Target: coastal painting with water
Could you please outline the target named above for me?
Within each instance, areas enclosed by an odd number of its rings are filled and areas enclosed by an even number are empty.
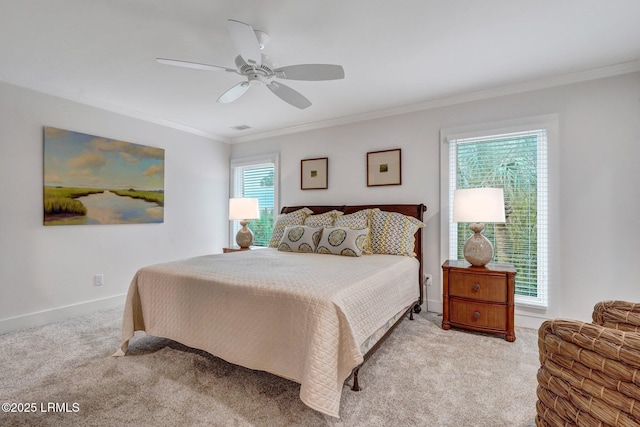
[[[44,131],[44,225],[119,224],[162,223],[164,219],[164,149],[153,147],[45,126]]]

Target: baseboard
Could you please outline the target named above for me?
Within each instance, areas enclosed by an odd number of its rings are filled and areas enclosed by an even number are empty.
[[[515,323],[516,327],[520,327],[532,329],[538,329],[544,321],[549,320],[546,318],[538,317],[520,314],[516,313],[515,316]]]
[[[442,305],[443,307],[442,301],[436,300],[427,300],[426,302],[426,306],[423,305],[423,309],[429,312],[440,313],[442,313]]]
[[[91,313],[99,310],[113,308],[123,305],[126,298],[126,294],[122,294],[115,296],[61,307],[28,314],[0,320],[0,334],[42,325],[58,321]]]

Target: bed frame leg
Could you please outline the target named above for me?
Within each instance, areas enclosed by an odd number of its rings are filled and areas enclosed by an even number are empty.
[[[411,311],[410,316],[410,320],[414,320],[413,317],[413,313],[417,313],[416,314],[420,313],[422,309],[420,303],[421,302],[416,302],[416,304],[414,304],[413,308]]]
[[[358,376],[358,374],[360,366],[359,366],[355,368],[353,374],[353,382],[352,391],[361,391],[361,389],[359,385]]]

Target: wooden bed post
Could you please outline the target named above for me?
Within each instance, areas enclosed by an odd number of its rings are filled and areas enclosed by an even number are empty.
[[[353,379],[354,379],[352,388],[350,389],[353,391],[361,391],[358,380],[358,374],[359,370],[362,365],[360,365],[354,369],[353,374]]]

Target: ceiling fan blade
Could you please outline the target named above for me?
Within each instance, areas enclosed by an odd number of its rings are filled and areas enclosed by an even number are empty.
[[[243,70],[245,70],[245,67],[249,67],[248,65],[241,55],[238,55],[235,59],[234,63],[235,61],[236,68],[240,74]]]
[[[304,109],[312,105],[312,104],[308,99],[298,92],[288,86],[278,82],[274,81],[266,85],[273,93],[284,101],[300,109]]]
[[[248,64],[260,66],[261,62],[261,56],[259,42],[253,28],[249,25],[235,20],[229,19],[227,22],[230,35],[234,43],[240,54]]]
[[[169,59],[165,58],[157,58],[157,62],[168,65],[177,66],[196,69],[212,71],[226,71],[235,72],[236,70],[224,67],[206,64],[192,62],[186,61]]]
[[[295,65],[282,67],[272,70],[276,73],[276,77],[294,80],[317,81],[343,79],[345,75],[343,67],[339,65],[323,64],[302,64],[300,65]]]
[[[237,84],[230,88],[217,99],[217,103],[228,103],[232,102],[236,100],[248,90],[250,86],[249,82],[244,81]]]

